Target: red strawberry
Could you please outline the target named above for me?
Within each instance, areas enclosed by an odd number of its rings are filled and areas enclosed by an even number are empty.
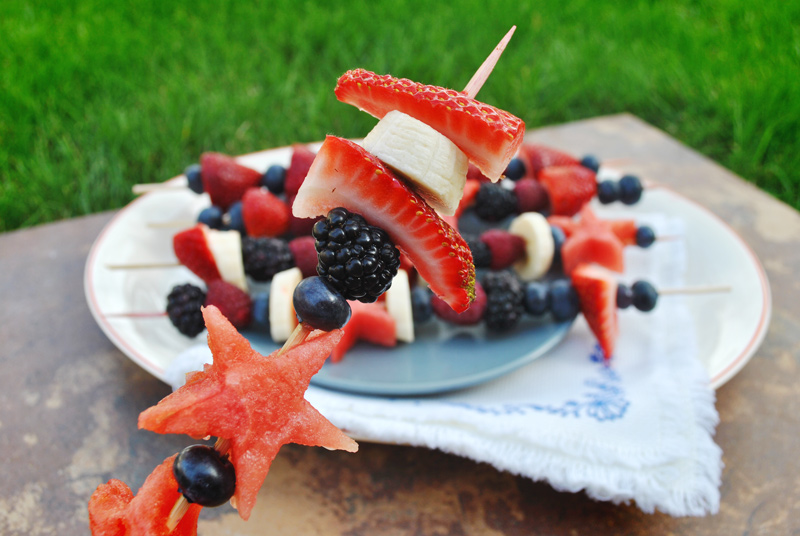
[[[340,79],[334,92],[339,100],[351,104],[380,119],[391,110],[398,110],[427,124],[448,138],[463,151],[472,162],[488,177],[494,181],[498,180],[522,143],[524,132],[524,122],[509,113],[471,98],[460,92],[436,86],[425,85],[406,79],[399,79],[389,75],[379,75],[363,69],[347,71]]]
[[[540,171],[545,168],[555,166],[567,166],[580,165],[580,161],[570,155],[556,149],[536,144],[523,144],[520,151],[525,155],[527,164],[529,165],[528,174],[535,178],[538,178]]]
[[[474,297],[475,271],[470,250],[461,236],[451,227],[419,196],[411,190],[375,157],[353,142],[328,135],[294,202],[293,211],[297,217],[312,217],[326,214],[332,209],[340,206],[362,215],[369,223],[385,230],[400,250],[406,253],[422,277],[438,295],[457,311],[465,311]]]
[[[307,146],[300,144],[294,144],[293,151],[289,167],[287,167],[284,187],[287,197],[291,198],[296,195],[310,168],[316,154],[310,150]]]
[[[343,336],[334,348],[331,354],[331,362],[339,362],[348,350],[359,340],[363,340],[375,344],[387,347],[392,347],[396,345],[396,323],[394,319],[383,306],[377,303],[364,303],[357,301],[348,301],[351,307],[351,317],[347,324],[342,328]]]
[[[310,235],[312,230],[313,226],[319,218],[299,218],[290,212],[290,222],[289,226],[291,234],[295,236],[301,236]],[[295,196],[288,197],[287,204],[290,208],[290,211],[294,203]]]
[[[204,306],[215,305],[235,328],[239,329],[243,328],[250,324],[252,303],[248,294],[237,287],[229,283],[222,280],[209,282]]]
[[[491,182],[489,178],[484,175],[476,165],[470,162],[468,166],[467,180],[476,180],[480,182]]]
[[[262,174],[252,169],[239,164],[231,157],[220,153],[202,153],[200,162],[203,186],[210,196],[212,204],[226,210],[234,203],[242,198],[246,190],[259,185]]]
[[[493,270],[500,270],[509,267],[517,261],[523,259],[526,254],[526,246],[525,241],[522,237],[501,229],[490,229],[481,234],[480,240],[487,245],[491,253],[491,261],[490,268]]]
[[[530,178],[523,178],[515,182],[514,189],[517,199],[517,212],[521,214],[527,212],[543,212],[549,205],[549,201],[547,192],[543,185],[537,180]]]
[[[569,238],[575,231],[579,227],[579,223],[572,218],[573,217],[552,215],[547,217],[547,219],[551,226],[556,226],[560,228],[564,233],[566,238]]]
[[[317,253],[315,246],[315,239],[311,236],[302,236],[293,239],[287,243],[293,256],[296,265],[301,271],[304,278],[317,275],[316,267],[318,262]]]
[[[578,295],[582,312],[590,328],[595,335],[603,351],[605,360],[609,360],[613,354],[618,331],[616,298],[617,290],[617,283],[610,273],[596,265],[582,264],[575,269],[572,274],[572,283]]]
[[[594,172],[582,166],[557,166],[543,169],[539,174],[539,179],[547,191],[550,201],[551,210],[553,214],[571,216],[575,214],[595,196],[597,188],[596,176]]]
[[[287,204],[282,200],[264,188],[249,188],[242,198],[242,214],[246,231],[248,235],[256,237],[277,237],[286,233],[289,229],[291,212]]]
[[[465,184],[461,200],[456,210],[455,215],[456,218],[460,217],[467,208],[472,205],[480,189],[480,181],[472,179],[468,179]]]
[[[466,311],[459,313],[455,312],[448,304],[436,296],[431,296],[431,304],[435,314],[440,318],[446,322],[461,325],[473,325],[477,324],[482,320],[487,304],[487,296],[480,282],[476,281],[475,287],[476,297],[474,301]]]
[[[180,263],[186,267],[207,283],[222,279],[212,253],[207,243],[203,225],[199,224],[194,227],[177,233],[173,238],[173,249]]]

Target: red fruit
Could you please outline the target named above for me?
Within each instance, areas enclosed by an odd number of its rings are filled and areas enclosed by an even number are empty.
[[[396,345],[396,323],[394,319],[383,306],[376,303],[364,303],[357,301],[348,301],[351,307],[351,317],[347,324],[342,328],[344,334],[339,342],[334,348],[331,354],[331,362],[340,362],[349,349],[359,340],[363,340],[375,344],[387,347],[392,347]]]
[[[596,176],[594,172],[582,166],[561,166],[559,167],[549,167],[542,170],[539,174],[539,179],[547,191],[549,197],[552,214],[571,216],[575,214],[595,196],[597,188]]]
[[[312,230],[313,226],[319,218],[299,218],[290,212],[290,231],[293,236],[303,236],[310,235]],[[294,203],[295,196],[289,197],[287,203],[290,208],[290,211]]]
[[[596,263],[610,270],[622,273],[624,269],[623,244],[608,228],[602,227],[596,228],[580,227],[563,244],[561,252],[564,272],[569,275],[581,264],[588,263]]]
[[[635,220],[608,220],[608,223],[612,231],[620,240],[625,246],[636,245],[637,224]]]
[[[569,238],[575,231],[579,227],[579,223],[572,218],[573,217],[552,215],[547,217],[548,222],[552,226],[556,226],[560,228],[564,233],[565,237]]]
[[[488,177],[494,181],[498,180],[522,143],[524,132],[524,122],[507,112],[468,97],[461,92],[436,86],[425,85],[406,79],[399,79],[389,75],[379,75],[363,69],[356,69],[347,72],[340,77],[335,92],[338,100],[351,104],[380,119],[391,110],[398,110],[427,124],[448,138],[463,151],[472,162]]]
[[[306,145],[296,144],[293,147],[293,151],[289,167],[287,167],[284,188],[287,197],[291,198],[296,195],[306,176],[313,162],[315,155]]]
[[[249,325],[251,318],[252,302],[248,294],[234,285],[220,279],[209,283],[206,296],[205,306],[216,306],[222,313],[235,327],[240,329]]]
[[[607,271],[595,265],[583,264],[575,269],[572,274],[572,283],[578,295],[582,312],[590,328],[595,335],[603,351],[605,360],[609,360],[613,354],[618,331],[616,298],[617,290],[617,282]]]
[[[474,325],[480,323],[483,317],[487,304],[487,296],[480,282],[476,282],[475,287],[476,297],[469,308],[465,311],[460,313],[455,312],[448,304],[436,296],[432,296],[431,303],[434,313],[440,318],[446,322],[461,325]]]
[[[473,204],[480,188],[480,180],[468,179],[466,180],[461,200],[456,210],[455,215],[456,218],[460,217],[466,209]]]
[[[476,180],[480,182],[491,182],[489,178],[484,175],[476,165],[470,162],[468,165],[467,180]]]
[[[256,237],[277,237],[286,233],[289,229],[291,212],[287,204],[267,190],[260,188],[250,188],[244,195],[242,199],[242,214],[246,231],[248,235]]]
[[[296,265],[301,271],[304,278],[317,275],[316,267],[318,262],[317,253],[315,247],[315,239],[311,236],[301,236],[288,242],[289,248],[293,256]]]
[[[529,166],[528,172],[532,177],[537,178],[542,169],[554,166],[567,166],[580,165],[580,161],[566,153],[549,147],[535,144],[523,144],[521,148],[521,153],[523,153]]]
[[[517,212],[520,214],[527,212],[543,212],[549,205],[549,201],[547,191],[539,181],[531,178],[522,178],[515,183],[514,189],[517,199]]]
[[[526,254],[526,246],[525,241],[522,237],[501,229],[489,229],[480,235],[481,241],[487,245],[491,253],[491,261],[490,268],[493,270],[500,270],[509,267],[517,261],[523,259]]]
[[[208,332],[209,346],[214,357],[212,364],[189,376],[185,385],[139,415],[139,427],[159,433],[178,433],[198,437],[212,436],[230,439],[230,459],[236,470],[236,488],[235,497],[240,517],[249,519],[259,489],[268,473],[272,461],[283,444],[292,443],[355,451],[358,445],[327,420],[305,400],[304,395],[312,376],[318,372],[342,335],[340,330],[311,333],[307,339],[281,354],[277,351],[266,357],[256,352],[215,307],[205,307],[203,312]]]
[[[210,152],[201,154],[201,173],[204,190],[209,194],[212,204],[226,210],[234,203],[240,200],[247,190],[259,185],[262,174],[252,169],[237,163],[232,157],[219,153]]]
[[[362,215],[369,223],[385,230],[400,250],[406,253],[420,275],[438,295],[457,311],[465,311],[474,297],[475,271],[470,250],[459,234],[450,226],[419,196],[411,190],[375,157],[353,142],[328,135],[293,205],[294,215],[301,217],[323,216],[333,208],[342,207]]]
[[[190,504],[187,511],[173,531],[169,531],[166,526],[170,511],[180,495],[177,482],[174,477],[172,467],[176,455],[173,455],[157,467],[147,478],[135,497],[127,485],[116,479],[100,485],[91,496],[88,506],[90,530],[93,536],[132,536],[137,535],[160,536],[197,536],[197,520],[202,507],[195,504]]]
[[[203,225],[199,224],[194,227],[177,233],[173,238],[173,249],[180,263],[186,267],[207,283],[221,279],[221,276],[212,253],[207,243]]]

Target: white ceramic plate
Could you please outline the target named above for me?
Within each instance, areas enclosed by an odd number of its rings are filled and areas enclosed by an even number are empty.
[[[152,228],[151,223],[178,221],[192,222],[200,210],[209,204],[208,196],[195,194],[183,188],[143,195],[120,211],[100,234],[90,251],[85,270],[85,293],[91,311],[99,326],[120,350],[153,375],[164,381],[164,373],[170,363],[180,352],[202,341],[202,336],[190,340],[177,332],[166,317],[141,318],[113,317],[115,313],[163,311],[166,294],[174,285],[187,282],[203,283],[184,267],[156,269],[110,270],[108,264],[159,262],[174,260],[171,237],[179,228]],[[762,341],[769,323],[771,304],[769,286],[763,268],[748,246],[722,221],[706,209],[666,189],[660,188],[648,192],[637,205],[626,209],[632,213],[664,213],[683,219],[689,232],[686,237],[688,264],[686,285],[728,284],[733,289],[722,298],[718,295],[701,296],[687,301],[696,319],[700,352],[714,388],[721,386],[744,366]],[[463,385],[445,377],[442,383],[449,389],[493,378],[535,358],[539,354],[523,359],[516,355],[464,379]],[[272,164],[288,165],[292,148],[286,147],[243,156],[238,159],[243,164],[262,171]],[[417,394],[445,390],[427,383],[420,392],[420,384],[410,391],[390,385],[374,391],[360,389],[357,385],[366,385],[361,378],[349,378],[334,374],[332,381],[353,385],[356,391],[392,394]],[[541,343],[551,347],[566,331],[556,330]],[[177,177],[170,182],[178,187],[185,184],[185,177]],[[489,352],[493,346],[482,346]]]

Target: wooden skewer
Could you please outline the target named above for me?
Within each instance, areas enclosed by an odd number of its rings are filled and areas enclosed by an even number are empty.
[[[511,28],[474,74],[462,92],[472,99],[476,96],[491,73],[504,50],[516,30],[516,25]]]
[[[693,294],[716,293],[726,293],[731,291],[732,287],[728,285],[710,286],[712,285],[703,285],[705,286],[700,286],[677,288],[670,288],[658,290],[659,295],[670,295]]]
[[[178,267],[182,265],[177,261],[171,261],[169,262],[134,263],[110,264],[106,264],[106,269],[116,270],[139,269],[158,269]]]
[[[184,190],[188,187],[186,184],[174,183],[143,183],[141,184],[137,184],[132,187],[132,192],[137,195],[143,194],[154,191],[179,190]]]
[[[145,226],[152,228],[186,228],[194,226],[198,222],[195,220],[166,220],[168,221],[152,222],[147,222]]]

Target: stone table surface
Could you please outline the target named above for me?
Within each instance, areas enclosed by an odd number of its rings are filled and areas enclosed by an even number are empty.
[[[720,512],[701,519],[642,513],[636,506],[596,502],[581,493],[556,492],[545,483],[530,481],[463,458],[421,448],[365,443],[357,455],[289,445],[280,451],[250,521],[243,523],[229,506],[204,510],[198,530],[201,535],[311,534],[350,535],[424,535],[725,534],[800,534],[800,329],[800,214],[634,116],[623,114],[550,127],[530,132],[529,139],[579,154],[593,153],[602,159],[625,159],[625,170],[666,185],[713,210],[744,238],[764,264],[773,290],[773,317],[767,336],[748,366],[716,392],[720,421],[715,439],[725,453]],[[91,317],[83,292],[83,270],[91,244],[114,213],[108,212],[0,235],[0,460],[0,535],[88,535],[87,501],[93,490],[112,476],[137,489],[155,465],[187,444],[184,436],[161,436],[136,429],[137,414],[169,393],[169,388],[125,357],[104,335]]]

